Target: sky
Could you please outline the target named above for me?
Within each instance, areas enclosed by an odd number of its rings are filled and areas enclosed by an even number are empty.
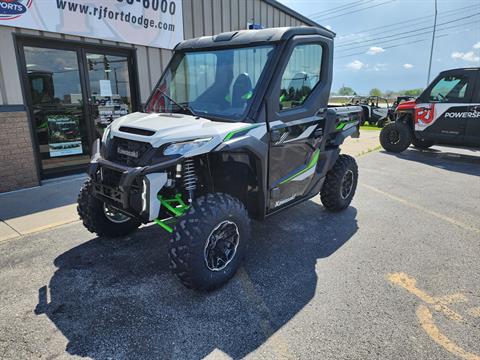
[[[416,88],[424,88],[427,82],[434,16],[435,0],[278,0],[283,4],[312,19],[321,25],[329,28],[337,34],[335,40],[334,75],[332,91],[337,91],[343,85],[351,87],[359,94],[367,94],[373,88],[397,91]],[[480,67],[480,0],[438,0],[437,34],[435,39],[431,75],[431,80],[442,70],[460,67]]]

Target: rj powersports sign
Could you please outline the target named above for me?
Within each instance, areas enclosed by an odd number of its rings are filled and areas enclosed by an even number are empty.
[[[77,0],[73,1],[61,0],[0,0],[0,25],[18,27],[95,38],[170,49],[183,39],[183,29],[182,0]]]

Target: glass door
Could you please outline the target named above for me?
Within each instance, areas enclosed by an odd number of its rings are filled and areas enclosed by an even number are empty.
[[[101,137],[105,128],[114,120],[133,111],[132,95],[129,66],[129,57],[107,54],[86,52],[86,58],[88,82],[89,112],[93,120],[95,132],[95,137]]]
[[[33,127],[36,137],[43,177],[56,173],[61,169],[88,163],[90,154],[89,127],[86,120],[78,53],[74,50],[58,49],[30,46],[23,46],[26,70],[24,74],[32,115]]]
[[[22,64],[22,73],[27,102],[31,116],[37,149],[37,156],[42,178],[59,176],[85,169],[90,159],[91,145],[96,138],[101,137],[105,128],[115,119],[136,110],[138,102],[136,89],[133,85],[136,79],[133,70],[133,52],[127,49],[103,48],[99,51],[97,47],[62,41],[19,38],[19,51]]]

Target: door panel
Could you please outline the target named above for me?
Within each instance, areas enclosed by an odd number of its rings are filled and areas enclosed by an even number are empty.
[[[269,105],[274,115],[269,119],[270,133],[269,162],[269,180],[270,199],[268,205],[269,211],[273,211],[282,206],[308,195],[312,185],[318,178],[316,170],[320,152],[320,145],[323,135],[324,119],[315,115],[319,109],[315,104],[322,101],[325,93],[325,87],[330,85],[331,78],[328,73],[329,49],[328,45],[323,43],[322,38],[316,37],[292,42],[286,51],[285,62],[274,83],[275,88],[271,95],[272,101]]]
[[[465,142],[465,134],[467,123],[468,111],[469,113],[476,78],[474,72],[458,71],[441,74],[437,79],[436,78],[418,100],[415,111],[415,130],[422,133],[418,135],[427,140],[431,140],[442,143],[461,144]]]
[[[295,125],[283,124],[271,130],[271,137],[269,157],[270,161],[269,184],[273,195],[270,202],[270,208],[276,208],[297,198],[304,195],[312,181],[318,160],[319,151],[318,147],[320,139],[315,133],[320,126],[321,119],[315,120],[303,124]]]
[[[79,65],[77,52],[73,50],[67,50],[29,46],[23,47],[25,57],[27,93],[29,94],[33,121],[33,127],[37,137],[38,150],[42,168],[43,175],[53,174],[68,166],[76,166],[88,163],[90,151],[89,146],[88,128],[84,108],[84,100],[81,86]]]
[[[416,122],[415,127],[416,131],[422,131],[421,136],[426,139],[441,142],[456,144],[462,144],[465,140],[465,134],[467,119],[463,115],[469,111],[469,104],[448,104],[440,103],[438,104],[417,104],[415,111]]]

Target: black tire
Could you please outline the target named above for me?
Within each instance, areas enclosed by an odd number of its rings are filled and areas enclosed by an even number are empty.
[[[412,136],[412,138],[411,142],[414,147],[421,149],[427,149],[434,145],[434,142],[432,141],[427,140],[419,139],[414,136]]]
[[[93,185],[89,178],[81,189],[78,198],[77,211],[84,225],[90,232],[95,233],[99,236],[112,237],[120,237],[131,233],[137,229],[141,224],[137,219],[129,218],[122,222],[114,222],[107,217],[104,210],[104,203],[92,196],[92,189]]]
[[[250,220],[245,206],[237,199],[227,194],[213,193],[200,197],[194,201],[187,213],[179,219],[169,246],[170,267],[174,275],[188,288],[203,291],[209,291],[220,287],[233,277],[241,264],[247,251],[250,237]],[[217,257],[213,256],[215,247],[221,247],[227,244],[225,252],[220,252],[225,261],[219,262]],[[215,231],[219,231],[218,238],[215,237]],[[220,237],[225,234],[232,236]]]
[[[349,206],[354,196],[358,181],[358,168],[355,159],[348,155],[340,155],[333,167],[327,174],[320,195],[322,203],[327,210],[334,212],[341,211]]]
[[[387,124],[381,131],[380,134],[380,142],[382,146],[386,151],[390,152],[399,153],[407,149],[410,144],[412,138],[410,129],[406,124],[397,122]]]

